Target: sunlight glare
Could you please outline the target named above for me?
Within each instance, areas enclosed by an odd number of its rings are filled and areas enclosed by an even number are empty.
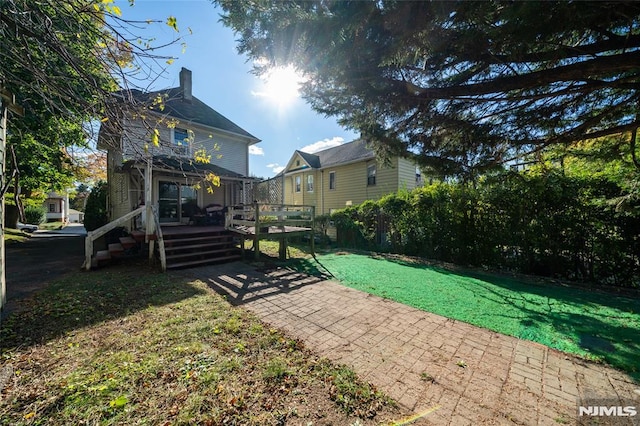
[[[293,67],[290,66],[286,67],[280,67],[272,69],[265,77],[265,96],[281,105],[286,105],[290,103],[300,96],[299,91],[300,85],[304,80],[296,71]]]

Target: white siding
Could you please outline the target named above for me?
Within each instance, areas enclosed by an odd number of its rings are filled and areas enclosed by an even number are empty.
[[[146,157],[149,153],[153,155],[184,156],[188,158],[193,158],[193,154],[198,150],[204,148],[211,157],[211,163],[245,176],[249,174],[248,159],[248,148],[249,140],[244,138],[213,129],[208,129],[204,127],[182,122],[174,123],[176,127],[193,131],[193,141],[186,151],[185,155],[181,155],[174,147],[172,129],[165,123],[154,124],[159,131],[159,146],[155,146],[151,143],[153,132],[151,119],[147,119],[147,124],[138,119],[126,120],[122,144],[124,160]],[[146,144],[148,152],[144,150]]]

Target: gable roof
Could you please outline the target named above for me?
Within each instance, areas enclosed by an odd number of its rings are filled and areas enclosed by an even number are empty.
[[[302,151],[296,150],[289,163],[291,163],[296,154],[303,158],[304,161],[312,168],[318,169],[341,165],[363,160],[375,159],[375,154],[373,150],[367,146],[367,142],[363,139],[356,139],[356,140],[334,147],[329,148],[312,154]],[[291,164],[288,164],[286,170],[290,168]]]
[[[149,109],[158,113],[167,115],[182,121],[189,123],[194,123],[236,134],[253,140],[252,143],[258,143],[260,140],[194,96],[187,102],[183,97],[181,87],[176,87],[168,89],[150,92],[145,92],[135,89],[119,92],[121,96],[125,96],[130,95],[135,101],[148,106]],[[164,102],[162,111],[159,106],[154,104],[154,100],[159,96],[163,97]]]

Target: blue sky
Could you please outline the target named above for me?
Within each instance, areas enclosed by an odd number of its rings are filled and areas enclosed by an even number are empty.
[[[179,1],[137,0],[132,8],[126,0],[116,0],[124,19],[146,20],[150,19],[166,21],[168,16],[175,16],[180,31],[178,35],[169,26],[162,24],[152,25],[139,34],[157,37],[156,43],[173,39],[176,35],[185,38],[173,47],[160,53],[173,55],[177,58],[168,68],[163,77],[149,84],[150,91],[179,86],[178,74],[182,66],[193,72],[193,94],[201,100],[261,140],[250,152],[250,174],[262,177],[272,177],[286,164],[295,150],[300,149],[311,152],[355,139],[358,135],[339,126],[334,118],[327,118],[315,112],[300,98],[288,98],[285,93],[292,87],[279,87],[251,74],[252,63],[244,56],[238,54],[236,48],[236,36],[219,22],[220,11],[206,0]],[[186,42],[186,51],[182,52],[181,42]]]

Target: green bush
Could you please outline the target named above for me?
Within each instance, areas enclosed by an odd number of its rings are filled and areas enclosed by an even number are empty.
[[[590,281],[620,286],[639,286],[638,239],[640,228],[637,213],[640,209],[621,211],[606,201],[620,197],[624,192],[618,185],[602,177],[580,176],[566,176],[558,169],[521,172],[505,172],[489,177],[484,177],[474,184],[454,182],[436,183],[408,192],[404,191],[335,212],[331,218],[337,226],[338,245],[401,253],[449,262],[573,280]]]
[[[46,214],[45,209],[41,206],[35,206],[29,205],[24,208],[25,221],[29,224],[33,224],[38,225],[44,222],[46,218]]]
[[[108,187],[106,182],[100,181],[92,189],[88,197],[85,209],[84,224],[87,231],[92,231],[108,223],[107,198]]]

